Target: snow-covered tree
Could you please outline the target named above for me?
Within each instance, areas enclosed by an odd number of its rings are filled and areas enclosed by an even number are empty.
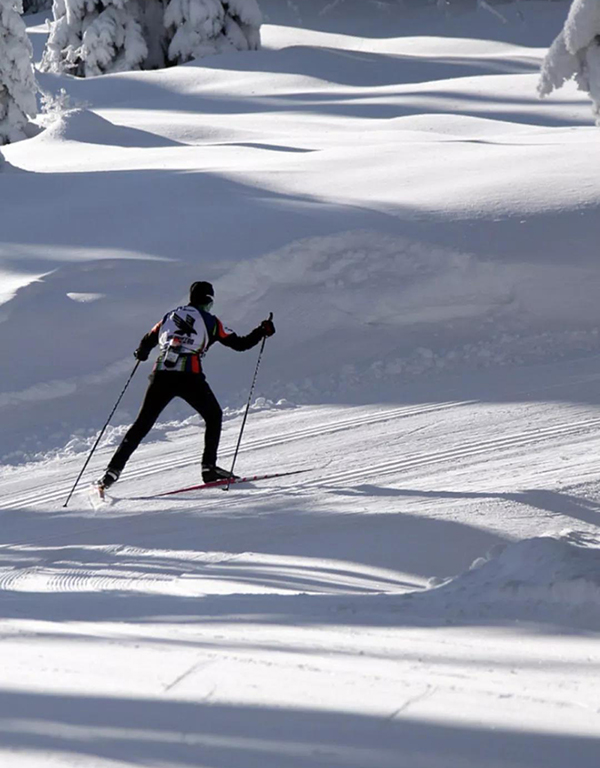
[[[573,0],[567,19],[562,30],[551,46],[543,62],[538,90],[540,96],[545,96],[562,87],[566,81],[574,79],[580,90],[586,91],[592,100],[594,115],[600,124],[600,0]]]
[[[64,72],[79,76],[89,76],[127,70],[156,68],[180,63],[227,50],[246,50],[260,48],[260,26],[263,20],[256,0],[53,0],[53,21],[42,63],[43,71]]]
[[[168,60],[172,63],[180,63],[229,50],[251,50],[260,48],[260,27],[263,19],[256,0],[169,0],[164,17],[164,22],[169,34]]]
[[[36,86],[32,62],[32,47],[27,34],[25,25],[21,16],[22,11],[21,0],[0,0],[0,145],[25,138],[24,130],[29,121],[37,113],[36,96]]]
[[[53,7],[54,18],[41,65],[43,71],[64,72],[79,76],[89,76],[141,68],[148,54],[142,23],[143,14],[140,3],[150,4],[162,0],[54,0]]]

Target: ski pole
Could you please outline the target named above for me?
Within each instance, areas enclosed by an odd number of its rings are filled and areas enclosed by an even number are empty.
[[[248,415],[249,409],[257,378],[257,376],[267,337],[266,335],[262,341],[256,366],[251,386],[247,404],[242,423],[234,455],[230,473],[232,476],[241,442],[243,433]],[[228,491],[231,483],[229,481],[223,489]],[[273,317],[272,311],[269,316],[268,320],[271,321]]]
[[[112,410],[100,432],[82,468],[62,508],[66,508],[83,474],[105,431],[121,400],[125,393],[141,361],[139,359],[135,365]]]

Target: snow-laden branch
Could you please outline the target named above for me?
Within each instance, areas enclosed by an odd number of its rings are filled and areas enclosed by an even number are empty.
[[[542,65],[538,91],[541,96],[546,96],[563,86],[567,81],[574,80],[580,90],[587,92],[592,100],[594,114],[600,123],[600,0],[574,0],[563,29],[554,41],[547,54]]]

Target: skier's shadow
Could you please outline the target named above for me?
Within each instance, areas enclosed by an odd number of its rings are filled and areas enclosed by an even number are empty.
[[[449,491],[426,491],[414,489],[384,487],[367,484],[362,484],[351,489],[345,490],[331,489],[331,493],[344,496],[379,496],[442,499],[498,499],[503,501],[514,502],[556,514],[566,515],[592,525],[600,526],[600,503],[595,501],[564,493],[542,489],[525,489],[521,491],[502,493],[487,492]]]

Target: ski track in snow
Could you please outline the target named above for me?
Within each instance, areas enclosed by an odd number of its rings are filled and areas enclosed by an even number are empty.
[[[571,442],[575,437],[587,437],[597,439],[600,426],[600,417],[587,417],[579,421],[571,421],[546,427],[538,426],[513,434],[488,440],[478,440],[448,449],[422,454],[410,454],[392,460],[359,467],[354,470],[325,473],[317,471],[320,476],[316,479],[301,480],[299,484],[305,488],[327,486],[333,484],[347,484],[364,479],[403,474],[412,469],[426,468],[439,463],[447,463],[455,466],[458,460],[472,457],[479,458],[505,451],[522,448],[532,450],[538,444],[546,444],[553,439]],[[302,429],[263,439],[246,441],[240,453],[251,453],[258,450],[283,446],[293,442],[335,434],[339,432],[401,419],[431,414],[451,408],[467,407],[470,403],[466,401],[413,408],[392,409],[376,415],[367,415],[352,419],[347,419],[322,427]],[[137,462],[133,461],[126,475],[126,480],[140,480],[170,470],[187,467],[197,462],[198,449],[191,451],[178,451],[176,456],[169,455],[164,458],[144,463],[143,467],[135,466]],[[0,501],[0,509],[15,509],[46,504],[64,499],[73,483],[46,491],[44,486],[29,494],[6,497]],[[230,458],[234,452],[232,448],[221,451],[222,458]]]
[[[286,434],[280,434],[264,439],[252,439],[245,441],[241,448],[241,453],[250,453],[259,449],[276,447],[297,441],[333,434],[345,430],[367,425],[374,425],[392,420],[408,418],[466,405],[466,402],[425,405],[418,407],[390,409],[374,415],[370,414],[352,418],[346,418],[327,425],[294,430]],[[175,457],[171,455],[162,459],[146,463],[141,467],[133,467],[127,471],[127,479],[139,479],[169,470],[187,467],[196,463],[198,459],[198,449],[191,451],[178,451]],[[26,496],[7,497],[0,501],[0,509],[41,504],[59,500],[72,487],[66,484],[57,490],[54,486],[52,492],[45,492],[44,487]],[[234,450],[230,448],[221,451],[221,458],[227,458],[233,456]]]

